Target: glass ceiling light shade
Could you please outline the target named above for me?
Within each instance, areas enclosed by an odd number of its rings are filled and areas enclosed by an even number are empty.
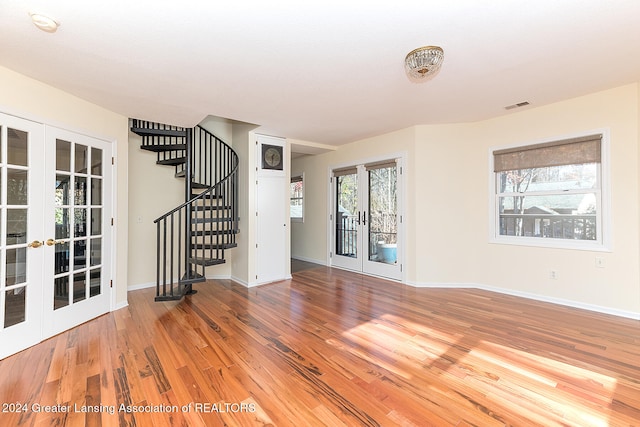
[[[437,46],[426,46],[415,49],[408,54],[405,59],[405,69],[411,80],[421,80],[435,73],[440,67],[443,61],[444,57],[443,49]]]
[[[59,23],[53,19],[47,16],[40,14],[31,12],[29,14],[35,26],[41,30],[46,32],[53,33],[58,29]]]

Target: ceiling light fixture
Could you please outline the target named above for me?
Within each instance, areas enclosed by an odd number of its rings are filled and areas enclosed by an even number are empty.
[[[410,79],[415,80],[420,80],[424,79],[428,76],[433,75],[440,67],[443,61],[444,57],[443,49],[437,46],[426,46],[415,49],[408,54],[405,59],[405,69]]]
[[[531,104],[527,101],[523,101],[525,102],[521,102],[504,107],[507,110],[509,110],[526,106]]]
[[[53,19],[44,15],[36,13],[30,13],[30,16],[35,26],[41,30],[46,32],[53,33],[58,29],[59,23]]]

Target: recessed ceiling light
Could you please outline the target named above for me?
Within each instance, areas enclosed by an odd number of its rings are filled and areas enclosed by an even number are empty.
[[[41,14],[35,13],[30,13],[30,16],[35,26],[42,30],[46,32],[53,33],[58,29],[59,23],[53,19],[47,16]]]

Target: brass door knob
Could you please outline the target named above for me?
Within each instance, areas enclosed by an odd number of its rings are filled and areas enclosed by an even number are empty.
[[[46,241],[47,246],[53,246],[57,244],[64,243],[61,241],[57,241],[51,238]]]
[[[28,247],[38,248],[44,244],[44,242],[39,241],[35,240],[34,241],[28,244]]]

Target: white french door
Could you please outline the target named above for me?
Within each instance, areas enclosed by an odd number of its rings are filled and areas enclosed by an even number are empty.
[[[110,273],[110,228],[107,223],[111,217],[111,145],[107,142],[0,113],[0,359],[13,354],[42,340],[109,311],[110,303],[109,281]]]
[[[44,230],[45,257],[44,266],[45,277],[44,296],[44,336],[48,337],[87,321],[109,311],[110,299],[111,211],[111,144],[105,141],[57,128],[47,127],[45,150],[45,187],[44,192],[46,196]]]
[[[0,359],[41,341],[42,331],[43,302],[42,298],[44,249],[42,244],[43,226],[42,218],[43,198],[35,189],[43,180],[44,158],[41,154],[44,132],[43,125],[0,113]]]
[[[402,265],[400,261],[402,253],[400,202],[399,171],[397,160],[394,159],[332,170],[332,245],[331,262],[333,266],[359,271],[369,274],[398,280],[402,279]]]

